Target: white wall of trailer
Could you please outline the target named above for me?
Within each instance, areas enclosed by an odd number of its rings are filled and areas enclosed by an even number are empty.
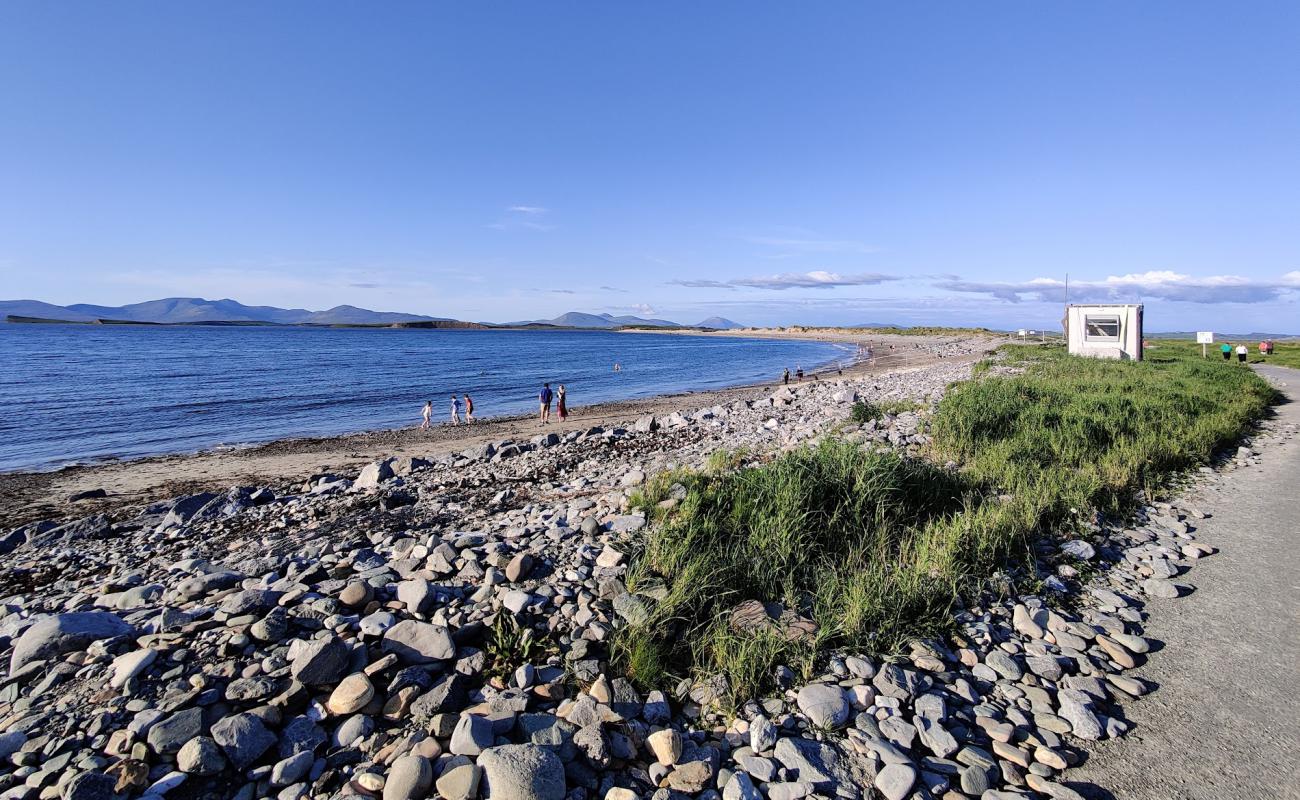
[[[1066,331],[1069,353],[1092,357],[1142,361],[1143,325],[1143,306],[1139,304],[1071,304],[1066,307]]]

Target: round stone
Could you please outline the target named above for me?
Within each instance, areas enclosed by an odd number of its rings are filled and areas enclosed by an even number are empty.
[[[849,705],[841,688],[824,684],[811,684],[802,688],[797,695],[797,702],[801,712],[805,714],[815,726],[826,729],[833,729],[841,726],[847,721],[850,711]]]
[[[191,739],[184,744],[176,754],[177,767],[181,771],[189,774],[204,775],[213,775],[219,773],[225,766],[226,761],[215,741],[208,737],[199,736]]]
[[[375,690],[369,678],[363,673],[355,673],[343,679],[333,691],[325,704],[332,715],[345,715],[354,713],[365,707],[375,697]]]
[[[394,762],[383,785],[383,800],[409,800],[424,795],[433,781],[433,769],[428,759],[415,755],[407,755],[399,758]]]

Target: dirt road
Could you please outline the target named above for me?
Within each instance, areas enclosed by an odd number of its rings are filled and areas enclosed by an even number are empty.
[[[1221,549],[1220,553],[1199,563],[1182,581],[1197,588],[1189,597],[1153,606],[1145,635],[1165,643],[1134,675],[1159,685],[1158,690],[1126,708],[1137,729],[1125,739],[1098,743],[1086,765],[1069,773],[1069,784],[1088,797],[1124,800],[1254,800],[1300,797],[1300,434],[1277,439],[1259,448],[1262,464],[1232,471],[1190,496],[1188,503],[1213,515],[1197,524],[1197,539]],[[1300,424],[1300,370],[1261,366],[1256,369],[1278,385],[1291,401],[1279,407],[1274,428]]]

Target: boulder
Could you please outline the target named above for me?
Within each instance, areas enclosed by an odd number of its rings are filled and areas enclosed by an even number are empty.
[[[405,664],[424,664],[454,659],[456,649],[448,630],[441,626],[414,620],[402,620],[384,632],[382,650],[396,654]]]
[[[322,685],[336,683],[348,669],[350,661],[350,654],[347,646],[337,638],[331,636],[323,639],[303,640],[296,641],[290,648],[292,657],[291,668],[291,675],[302,683],[308,685]]]
[[[220,746],[236,770],[243,771],[253,764],[257,759],[277,742],[277,737],[266,728],[261,718],[251,713],[242,713],[223,718],[211,727],[212,739]]]
[[[501,745],[487,749],[479,755],[478,765],[482,768],[487,785],[487,796],[495,800],[563,800],[566,794],[566,786],[564,766],[557,755],[547,748],[531,744]]]
[[[376,490],[381,483],[395,476],[392,467],[392,459],[386,459],[369,464],[362,469],[353,483],[353,488],[360,490]]]
[[[425,795],[433,780],[433,769],[428,759],[420,755],[408,754],[395,760],[389,772],[383,790],[383,800],[411,800]]]
[[[10,660],[10,675],[32,662],[51,659],[72,651],[81,650],[94,641],[134,634],[134,628],[112,613],[99,611],[65,613],[43,618],[29,627],[16,641]]]

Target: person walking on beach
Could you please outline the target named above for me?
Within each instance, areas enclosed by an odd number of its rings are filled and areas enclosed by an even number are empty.
[[[459,413],[460,409],[460,402],[457,396],[453,394],[451,395],[450,416],[451,424],[456,425],[460,424],[460,417]]]
[[[1225,361],[1229,361],[1231,357],[1232,353],[1232,347],[1230,343],[1224,342],[1221,347],[1222,356]]]
[[[567,393],[564,385],[560,384],[556,395],[557,409],[559,416],[562,421],[566,419],[568,415],[566,400]]]
[[[788,386],[790,378],[790,370],[786,367],[783,374],[783,384]]]
[[[553,397],[553,393],[549,386],[549,383],[545,383],[538,396],[539,404],[539,416],[540,424],[544,425],[549,423],[550,408]]]
[[[802,382],[804,376],[804,372],[801,366],[797,365],[795,374],[798,382]]]
[[[1249,350],[1249,348],[1243,343],[1236,348],[1238,358],[1238,362],[1243,364],[1246,363]]]
[[[466,424],[471,424],[474,422],[473,413],[474,407],[472,398],[467,394],[464,395],[465,411]]]
[[[422,412],[422,423],[420,427],[421,430],[428,430],[431,424],[432,409],[433,407],[432,400],[428,400],[424,406]]]

